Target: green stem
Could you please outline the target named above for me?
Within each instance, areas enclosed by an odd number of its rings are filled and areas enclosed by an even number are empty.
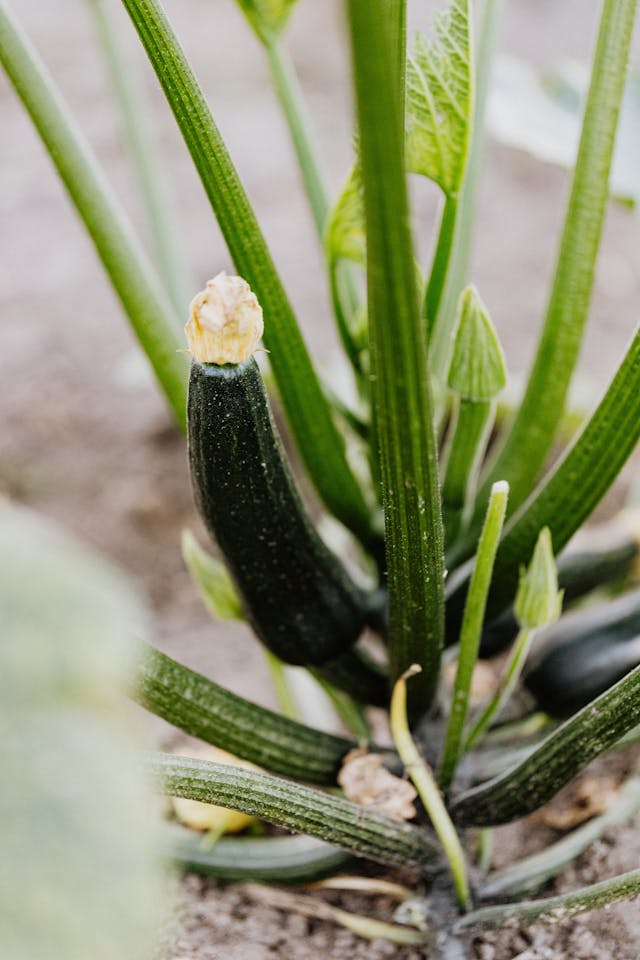
[[[476,401],[459,397],[452,429],[452,436],[446,459],[442,491],[443,515],[445,527],[446,544],[454,543],[465,518],[465,510],[474,492],[479,469],[491,428],[493,404],[491,401]]]
[[[37,130],[85,226],[142,347],[147,355],[178,424],[184,430],[188,365],[185,356],[178,352],[182,345],[176,334],[174,314],[162,287],[87,143],[77,128],[51,77],[17,24],[5,3],[0,0],[0,61]]]
[[[424,302],[424,314],[427,321],[427,335],[429,343],[435,334],[438,323],[441,302],[446,282],[454,245],[458,200],[458,196],[446,195],[442,215],[436,248],[433,259],[430,276],[426,288]]]
[[[501,906],[486,907],[468,914],[456,922],[454,932],[490,930],[510,926],[524,926],[537,921],[549,924],[567,920],[581,913],[604,907],[624,899],[634,898],[640,895],[640,868],[591,885],[570,893],[539,900],[529,901]]]
[[[632,342],[605,395],[590,419],[562,459],[508,524],[498,551],[494,576],[487,609],[490,618],[496,616],[509,605],[516,590],[520,565],[527,562],[533,551],[540,530],[547,525],[551,530],[555,553],[559,553],[590,514],[612,484],[640,438],[640,328]],[[454,637],[460,616],[468,578],[467,568],[461,568],[449,582],[447,606],[448,624]]]
[[[297,832],[309,834],[327,842],[336,844],[358,856],[366,857],[383,863],[422,868],[434,859],[436,852],[428,833],[420,828],[369,811],[340,797],[276,777],[233,766],[166,754],[150,755],[148,768],[153,780],[164,794],[225,806]]]
[[[357,738],[359,742],[369,742],[371,738],[371,732],[363,706],[346,693],[336,687],[327,679],[315,671],[311,671],[314,678],[331,702],[338,716],[347,730],[351,731]]]
[[[453,818],[462,825],[489,826],[505,823],[526,816],[548,801],[592,760],[612,747],[629,731],[640,722],[640,667],[637,667],[619,682],[556,729],[520,763],[492,780],[462,794],[452,805]]]
[[[112,86],[123,122],[124,130],[134,165],[152,239],[159,271],[175,310],[180,329],[186,317],[189,303],[196,289],[185,259],[184,246],[179,237],[170,203],[158,163],[158,150],[151,133],[148,107],[118,41],[105,0],[89,0],[108,69]]]
[[[436,377],[442,382],[446,380],[451,344],[451,335],[455,322],[458,298],[468,279],[479,185],[481,180],[486,137],[485,119],[491,72],[499,31],[504,0],[484,0],[476,60],[474,110],[470,145],[464,181],[459,195],[453,245],[447,273],[446,285],[436,325],[430,343],[429,357],[431,369]]]
[[[187,733],[242,758],[280,774],[322,784],[334,784],[342,759],[349,750],[355,747],[354,742],[315,730],[247,701],[173,660],[151,647],[146,647],[135,674],[133,697],[145,708]]]
[[[545,322],[523,400],[506,440],[492,466],[483,491],[494,479],[506,478],[511,486],[510,509],[515,509],[522,503],[542,469],[564,411],[567,392],[578,356],[588,312],[609,191],[609,176],[620,106],[626,79],[630,44],[637,5],[636,0],[604,0],[599,33],[575,170]]]
[[[265,647],[264,652],[273,688],[281,714],[288,719],[295,720],[299,720],[299,712],[292,692],[289,685],[286,673],[286,667],[282,660]]]
[[[640,779],[634,778],[623,784],[613,805],[603,814],[593,819],[552,845],[493,874],[480,889],[479,895],[482,900],[510,897],[540,888],[550,879],[556,876],[608,830],[631,820],[640,810]]]
[[[389,651],[392,682],[414,662],[423,668],[411,695],[412,714],[424,711],[433,698],[438,682],[443,632],[443,593],[444,575],[438,471],[423,321],[420,316],[409,221],[400,86],[394,67],[397,57],[388,35],[390,13],[386,0],[349,0],[349,10],[365,196],[369,325],[376,435],[379,446],[384,510],[390,610]]]
[[[279,37],[271,37],[265,45],[273,85],[287,124],[318,238],[324,248],[325,230],[330,209],[330,204],[324,179],[318,159],[319,153],[294,65]],[[356,374],[362,374],[359,354],[353,343],[351,328],[359,300],[349,263],[328,264],[333,309],[341,341]]]
[[[390,708],[390,722],[392,735],[399,755],[417,791],[441,843],[450,866],[457,897],[461,909],[468,909],[470,902],[470,895],[464,856],[460,841],[446,808],[437,783],[430,768],[421,756],[412,738],[407,721],[406,704],[407,697],[406,684],[407,678],[415,674],[419,668],[411,669],[405,675],[401,676],[394,686]]]
[[[319,152],[314,142],[314,138],[309,122],[297,76],[290,58],[282,43],[277,37],[265,46],[274,88],[284,114],[293,145],[318,237],[322,241],[330,207],[324,180],[318,161]]]
[[[467,714],[472,678],[478,654],[487,597],[491,581],[495,556],[507,507],[508,487],[507,483],[496,483],[492,489],[486,517],[479,543],[475,565],[467,597],[461,632],[457,668],[440,769],[440,784],[444,790],[448,789],[453,779],[457,763],[462,750],[462,739]]]
[[[523,668],[535,631],[528,629],[522,628],[518,634],[497,690],[473,726],[466,739],[464,748],[465,752],[470,750],[489,727],[495,717],[499,715],[514,689]]]
[[[288,421],[310,477],[328,508],[367,545],[372,540],[370,511],[347,460],[343,440],[336,427],[292,310],[251,206],[195,77],[158,0],[122,0],[153,66],[189,150],[223,234],[238,273],[247,280],[261,304],[268,319],[264,337]]]

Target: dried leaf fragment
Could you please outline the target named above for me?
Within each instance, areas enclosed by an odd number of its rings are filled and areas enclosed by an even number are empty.
[[[363,806],[373,808],[378,812],[397,820],[410,820],[416,816],[416,809],[413,802],[417,796],[417,792],[411,783],[393,774],[384,767],[381,756],[369,753],[359,748],[351,751],[346,755],[337,779],[347,798],[353,802]]]

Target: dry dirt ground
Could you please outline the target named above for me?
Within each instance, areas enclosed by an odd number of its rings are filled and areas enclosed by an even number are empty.
[[[4,79],[0,77],[0,128],[2,132],[0,207],[1,397],[0,488],[57,520],[125,568],[146,595],[153,609],[156,642],[169,652],[243,694],[272,705],[263,663],[249,634],[239,625],[214,630],[195,596],[180,559],[179,538],[183,525],[197,526],[190,498],[184,447],[146,370],[89,244],[29,124]],[[167,0],[167,7],[193,61],[250,194],[315,355],[329,365],[335,344],[319,258],[284,129],[268,85],[264,60],[232,0]],[[490,153],[478,224],[474,277],[496,320],[514,375],[523,374],[543,308],[566,188],[564,174],[494,146]],[[265,907],[254,908],[239,888],[224,888],[192,877],[184,881],[181,913],[169,932],[169,960],[261,960],[276,957],[292,960],[329,956],[337,960],[417,957],[419,953],[380,942],[369,944],[331,926]],[[87,0],[13,0],[14,6],[64,92],[135,223],[142,226],[140,204],[122,146],[121,132],[94,42]],[[347,64],[339,0],[302,0],[291,31],[291,46],[310,100],[332,189],[337,188],[349,162],[351,127]],[[640,291],[637,221],[625,211],[610,209],[580,377],[595,392],[605,384],[636,322]],[[551,929],[540,927],[483,938],[472,946],[470,956],[488,960],[552,958],[631,960],[639,954],[640,924],[637,904],[627,904]],[[147,91],[162,161],[174,192],[179,226],[197,285],[230,263],[196,178],[127,23],[114,2],[117,24]],[[510,0],[505,23],[503,47],[548,68],[564,57],[587,57],[592,47],[599,4],[594,0]],[[639,831],[631,825],[608,837],[557,882],[560,890],[638,865]],[[518,844],[531,849],[547,836],[527,823],[505,831],[498,844],[501,854]],[[434,193],[427,189],[417,197],[420,236],[427,245],[434,220]],[[414,4],[416,25],[426,26],[434,2]],[[158,724],[152,730],[161,744],[169,743],[174,734]]]

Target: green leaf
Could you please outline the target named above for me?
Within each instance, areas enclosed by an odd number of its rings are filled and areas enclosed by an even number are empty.
[[[361,265],[366,264],[366,242],[364,218],[364,202],[361,164],[356,161],[332,210],[328,223],[325,242],[330,259],[345,258]]]
[[[34,515],[0,500],[0,741],[2,745],[2,788],[0,792],[0,956],[14,960],[90,958],[101,960],[151,956],[155,940],[158,903],[162,901],[157,858],[160,825],[150,813],[151,797],[139,762],[138,731],[132,713],[128,713],[125,690],[135,650],[133,639],[147,618],[128,582],[101,560]]]
[[[502,143],[530,154],[537,159],[568,169],[574,168],[577,154],[581,122],[589,81],[588,70],[581,64],[569,61],[547,76],[539,74],[531,65],[515,57],[503,55],[497,59],[489,107],[488,124],[491,134]],[[629,73],[621,106],[609,185],[611,195],[626,204],[637,206],[640,201],[640,168],[637,159],[640,154],[640,70],[636,68]]]
[[[252,27],[263,43],[268,43],[274,37],[283,31],[292,12],[297,0],[236,0],[243,11]]]
[[[407,58],[406,104],[407,134],[407,167],[412,172],[421,174],[436,182],[448,196],[456,196],[463,182],[470,137],[473,102],[473,76],[469,0],[453,0],[447,10],[435,13],[433,22],[434,32],[433,40],[417,34],[413,56]]]
[[[214,558],[202,548],[190,530],[184,529],[182,536],[182,556],[205,605],[213,618],[217,620],[244,620],[244,615],[241,604],[233,582],[224,564]]]

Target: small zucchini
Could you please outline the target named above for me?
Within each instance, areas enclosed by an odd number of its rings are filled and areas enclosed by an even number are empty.
[[[524,675],[524,685],[534,697],[539,708],[552,717],[565,718],[576,712],[616,683],[640,663],[640,635],[629,637],[621,636],[614,631],[583,636],[552,650]]]
[[[192,303],[187,335],[192,356],[188,401],[189,462],[196,504],[211,536],[217,541],[238,588],[248,619],[264,644],[287,663],[320,666],[350,650],[362,632],[371,612],[368,594],[354,584],[339,560],[323,543],[305,511],[279,441],[262,378],[252,353],[262,332],[261,310],[254,296],[242,279],[219,275]]]

